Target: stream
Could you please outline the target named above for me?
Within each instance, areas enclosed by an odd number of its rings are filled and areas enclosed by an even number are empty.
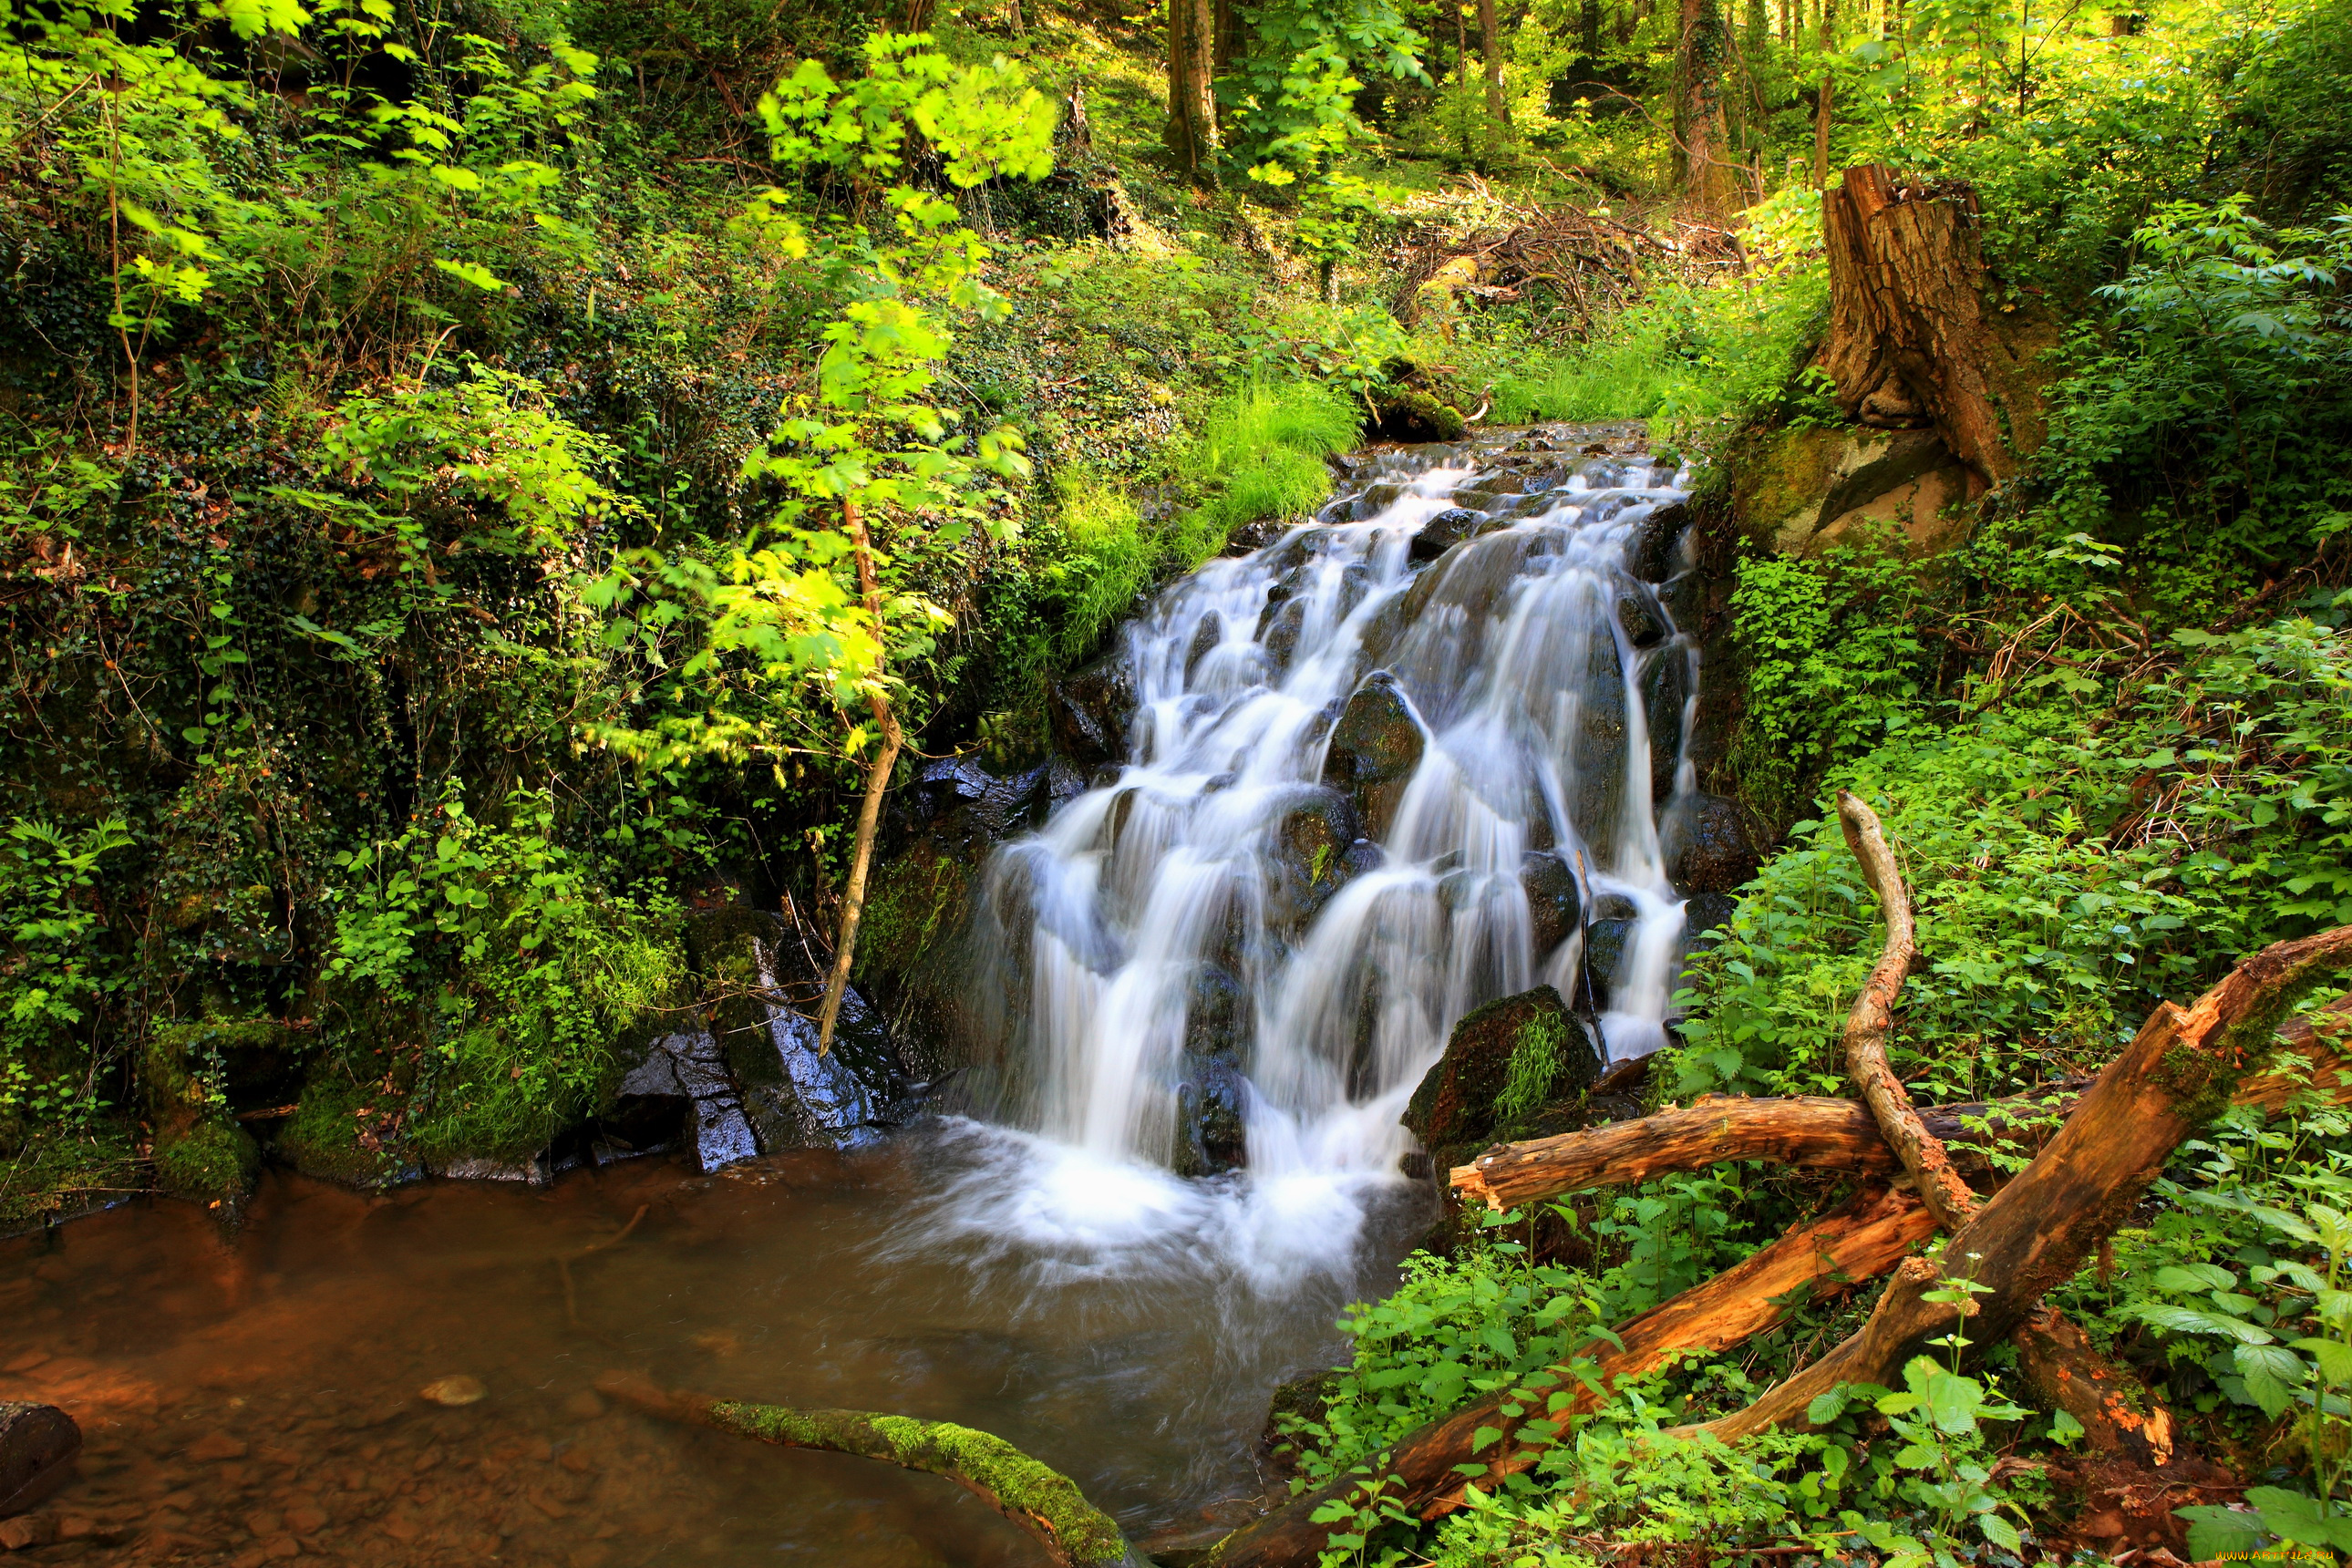
[[[1627,430],[1500,431],[1462,447],[1370,454],[1316,521],[1173,584],[1122,634],[1132,705],[1124,753],[986,865],[971,986],[1002,1021],[1005,1086],[990,1116],[937,1116],[866,1149],[788,1152],[707,1175],[672,1159],[623,1160],[536,1190],[504,1183],[430,1182],[372,1197],[272,1171],[233,1242],[194,1209],[143,1201],[0,1247],[0,1395],[64,1405],[89,1434],[80,1479],[52,1505],[65,1537],[29,1560],[138,1561],[184,1551],[247,1568],[294,1558],[365,1563],[1013,1565],[1039,1560],[1030,1540],[949,1483],[844,1457],[779,1451],[614,1408],[593,1386],[609,1371],[733,1398],[902,1412],[990,1429],[1069,1474],[1134,1536],[1239,1523],[1264,1486],[1255,1445],[1274,1384],[1340,1354],[1339,1310],[1384,1290],[1433,1211],[1399,1116],[1459,1016],[1485,1001],[1549,983],[1584,1014],[1596,1055],[1638,1056],[1661,1043],[1685,927],[1670,869],[1676,805],[1695,791],[1687,751],[1698,656],[1671,614],[1675,538],[1643,525],[1686,481],[1652,464]],[[476,1379],[480,1397],[444,1406],[417,1392],[446,1379]]]

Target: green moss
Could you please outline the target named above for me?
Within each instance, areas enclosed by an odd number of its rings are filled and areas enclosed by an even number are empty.
[[[260,1153],[252,1137],[239,1125],[220,1118],[203,1119],[167,1142],[159,1136],[153,1154],[157,1187],[168,1194],[209,1206],[240,1206],[252,1189],[260,1169]]]
[[[377,1083],[354,1084],[340,1068],[329,1068],[316,1072],[303,1091],[296,1111],[277,1134],[273,1154],[307,1176],[359,1188],[376,1188],[394,1184],[412,1168],[403,1155],[402,1140],[387,1142],[371,1130],[380,1122],[392,1121],[385,1100],[397,1104],[404,1096]]]
[[[1115,1522],[1092,1506],[1073,1481],[996,1436],[952,1424],[842,1410],[806,1411],[771,1405],[717,1401],[703,1412],[703,1418],[718,1428],[778,1445],[852,1454],[949,1477],[984,1493],[1003,1511],[1047,1532],[1072,1561],[1085,1564],[1118,1563],[1127,1555],[1127,1545]]]
[[[12,1138],[0,1156],[0,1236],[68,1218],[144,1187],[145,1181],[129,1141],[121,1128],[101,1123],[68,1131],[48,1130],[28,1137]]]

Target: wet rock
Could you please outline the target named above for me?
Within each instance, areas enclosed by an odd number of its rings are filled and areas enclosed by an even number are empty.
[[[1245,987],[1231,973],[1216,965],[1202,965],[1188,991],[1184,1047],[1189,1056],[1235,1058],[1245,1045],[1250,1023],[1250,1000]]]
[[[1580,929],[1580,893],[1573,869],[1560,855],[1550,851],[1528,852],[1523,860],[1519,881],[1529,903],[1533,948],[1538,960]]]
[[[1323,773],[1324,783],[1350,796],[1358,822],[1374,838],[1383,836],[1410,776],[1423,756],[1426,738],[1397,679],[1387,670],[1377,670],[1366,678],[1347,702],[1329,740]]]
[[[1055,750],[1080,767],[1118,761],[1125,754],[1129,724],[1137,705],[1134,673],[1123,648],[1048,686],[1048,723]]]
[[[1190,683],[1200,663],[1223,638],[1223,620],[1216,611],[1212,610],[1202,616],[1187,653],[1185,665],[1186,679]]]
[[[1688,503],[1678,501],[1656,509],[1636,525],[1633,540],[1626,545],[1625,555],[1628,572],[1643,582],[1663,584],[1675,574],[1676,546],[1690,520]]]
[[[1318,787],[1284,815],[1277,827],[1267,873],[1266,921],[1276,930],[1292,933],[1302,931],[1354,871],[1349,851],[1359,838],[1359,826],[1349,798],[1334,787]]]
[[[700,918],[689,932],[689,946],[707,992],[715,994],[713,1030],[761,1153],[804,1147],[847,1148],[872,1142],[885,1124],[905,1074],[886,1025],[855,985],[845,990],[831,1050],[820,1054],[814,1020],[827,976],[822,939],[778,916],[738,907],[723,915]]]
[[[1688,898],[1685,907],[1685,942],[1689,949],[1696,951],[1713,944],[1727,929],[1738,909],[1738,899],[1728,893],[1700,893]]]
[[[1697,571],[1678,574],[1657,591],[1659,603],[1671,620],[1675,630],[1696,636],[1701,630],[1708,593],[1705,578]]]
[[[1245,1162],[1245,1080],[1239,1067],[1225,1058],[1188,1058],[1186,1077],[1178,1086],[1179,1145],[1173,1161],[1178,1174],[1191,1176],[1213,1175],[1241,1168]]]
[[[1629,641],[1636,649],[1645,649],[1664,639],[1667,630],[1643,596],[1635,592],[1620,595],[1615,605],[1616,616]]]
[[[488,1396],[488,1389],[480,1380],[468,1374],[457,1374],[438,1379],[419,1390],[420,1397],[432,1404],[451,1408],[461,1407],[478,1403]]]
[[[1482,1145],[1497,1125],[1496,1099],[1509,1084],[1514,1056],[1522,1049],[1548,1051],[1553,1058],[1546,1098],[1558,1099],[1579,1092],[1597,1079],[1601,1066],[1585,1031],[1571,1016],[1556,988],[1541,985],[1475,1009],[1454,1026],[1444,1053],[1415,1089],[1402,1121],[1431,1152],[1439,1169],[1460,1162],[1454,1157]]]
[[[1454,545],[1475,535],[1489,520],[1484,513],[1461,507],[1454,507],[1439,512],[1430,519],[1413,537],[1411,543],[1411,557],[1415,560],[1433,560]]]
[[[1644,665],[1640,679],[1651,763],[1651,799],[1654,808],[1664,806],[1673,794],[1681,744],[1685,704],[1689,688],[1689,660],[1682,647],[1669,647],[1658,649]]]
[[[1749,836],[1744,809],[1735,801],[1720,795],[1696,795],[1675,803],[1662,825],[1661,838],[1668,872],[1675,887],[1685,895],[1732,892],[1755,876],[1761,858]]]
[[[238,1225],[260,1171],[260,1152],[250,1132],[227,1115],[197,1076],[199,1060],[247,1057],[272,1049],[284,1035],[284,1026],[268,1017],[225,1018],[206,1016],[172,1022],[155,1029],[147,1046],[140,1081],[152,1138],[152,1157],[156,1184],[163,1192],[202,1206],[230,1230]]]
[[[1277,1475],[1295,1473],[1297,1439],[1285,1434],[1286,1417],[1307,1423],[1320,1423],[1328,1409],[1329,1398],[1342,1374],[1339,1368],[1313,1370],[1278,1383],[1270,1396],[1267,1418],[1261,1433],[1260,1448]]]
[[[1362,631],[1363,658],[1368,664],[1377,666],[1388,658],[1410,621],[1409,594],[1396,594],[1390,596],[1366,619]]]
[[[1596,1002],[1604,1005],[1639,921],[1630,914],[1623,916],[1596,916],[1588,922],[1583,963]]]
[[[1586,677],[1571,756],[1575,770],[1576,792],[1570,807],[1579,832],[1587,844],[1612,842],[1623,794],[1626,716],[1622,672],[1613,637],[1597,631],[1590,639]]]
[[[1402,493],[1402,486],[1393,483],[1378,483],[1368,488],[1351,500],[1348,514],[1352,520],[1360,521],[1374,517],[1393,505]]]
[[[82,1433],[72,1417],[58,1407],[41,1403],[0,1403],[0,1519],[25,1512],[52,1495],[70,1479],[82,1445]]]
[[[690,1140],[699,1169],[707,1174],[759,1155],[759,1147],[719,1042],[706,1031],[661,1036],[649,1044],[645,1058],[624,1077],[614,1106],[600,1121],[635,1150],[651,1150],[675,1140]]]

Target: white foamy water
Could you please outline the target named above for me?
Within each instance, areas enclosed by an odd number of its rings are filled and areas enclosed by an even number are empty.
[[[1570,477],[1538,494],[1472,496],[1496,521],[1432,563],[1413,560],[1414,535],[1497,470],[1467,447],[1440,467],[1401,455],[1361,478],[1375,488],[1252,555],[1214,561],[1167,590],[1124,637],[1137,701],[1123,766],[1058,809],[1040,832],[1001,847],[985,874],[1003,974],[1013,975],[1012,1051],[1022,1087],[1012,1129],[965,1124],[955,1135],[966,1171],[928,1211],[928,1223],[1067,1279],[1213,1273],[1268,1293],[1351,1269],[1370,1215],[1403,1200],[1398,1163],[1412,1144],[1398,1118],[1460,1016],[1485,1002],[1547,982],[1591,1018],[1612,1058],[1660,1045],[1684,925],[1658,837],[1664,796],[1694,787],[1683,745],[1696,689],[1696,652],[1627,562],[1643,521],[1682,491],[1645,459],[1555,458]],[[1419,763],[1372,786],[1329,784],[1333,729],[1369,682],[1404,711],[1421,739]],[[1612,973],[1587,975],[1578,922],[1547,941],[1529,891],[1548,855],[1576,879],[1585,921],[1607,917],[1623,945]],[[1212,1177],[1178,1175],[1239,1155],[1241,1170]],[[1650,718],[1673,718],[1654,755]]]

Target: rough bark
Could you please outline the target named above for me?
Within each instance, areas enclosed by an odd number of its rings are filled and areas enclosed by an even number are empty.
[[[602,1391],[667,1418],[696,1423],[782,1447],[844,1453],[941,1476],[963,1486],[1037,1539],[1055,1563],[1091,1568],[1131,1562],[1129,1549],[1115,1522],[1090,1504],[1074,1482],[998,1436],[952,1424],[848,1410],[808,1410],[719,1400],[701,1395],[664,1391],[638,1378],[610,1373],[597,1383]]]
[[[877,646],[876,678],[869,693],[869,704],[882,741],[871,765],[859,816],[833,961],[818,1023],[820,1057],[828,1053],[852,967],[881,805],[903,743],[903,733],[887,694],[882,687],[882,611],[869,535],[856,502],[844,500],[845,526],[849,533],[864,602],[874,625]]]
[[[1725,126],[1720,90],[1725,47],[1725,28],[1717,0],[1681,0],[1681,24],[1676,62],[1675,139],[1685,204],[1702,216],[1719,218],[1727,209],[1730,165],[1725,161]]]
[[[1496,0],[1478,0],[1478,22],[1486,106],[1490,122],[1490,141],[1499,137],[1509,122],[1508,107],[1503,81],[1503,60],[1498,34]]]
[[[1884,1180],[1901,1168],[1868,1109],[1856,1100],[1814,1097],[1767,1098],[1707,1096],[1688,1106],[1553,1137],[1495,1146],[1449,1174],[1464,1201],[1483,1201],[1498,1210],[1580,1190],[1633,1184],[1725,1162],[1756,1160]],[[1927,1107],[1919,1113],[1928,1132],[1948,1143],[1961,1142],[1953,1162],[1965,1174],[1982,1174],[1990,1169],[1984,1149],[2031,1155],[2075,1110],[2087,1079],[2060,1083],[2010,1100]],[[2326,1104],[2352,1104],[2352,1068],[2322,1036],[2352,1028],[2352,997],[2345,997],[2279,1030],[2277,1067],[2241,1083],[2231,1101],[2278,1112],[2299,1093],[2312,1092]]]
[[[1959,1178],[1940,1142],[1927,1130],[1906,1090],[1889,1066],[1885,1046],[1895,1004],[1916,951],[1911,901],[1876,815],[1858,797],[1842,789],[1837,796],[1841,826],[1849,847],[1881,901],[1887,930],[1881,954],[1852,1008],[1842,1038],[1847,1072],[1923,1200],[1946,1229],[1957,1229],[1977,1212],[1977,1197]]]
[[[2297,994],[2352,963],[2352,926],[2277,944],[2245,961],[2187,1009],[2163,1003],[2087,1093],[2075,1113],[2026,1170],[1987,1203],[1942,1250],[1952,1273],[1993,1287],[1969,1304],[1970,1339],[1983,1346],[2012,1332],[2046,1291],[2071,1278],[2092,1250],[2129,1214],[2180,1142],[2227,1105],[2237,1085],[2271,1050],[2270,1034]],[[1727,1441],[1779,1426],[1801,1422],[1811,1399],[1844,1383],[1891,1383],[1927,1338],[1953,1327],[1954,1308],[1924,1300],[1939,1287],[1945,1268],[1924,1258],[1901,1264],[1864,1326],[1841,1345],[1746,1408],[1704,1427]]]
[[[1593,1409],[1601,1399],[1578,1374],[1588,1376],[1604,1389],[1662,1366],[1676,1353],[1717,1352],[1780,1322],[1809,1286],[1817,1299],[1884,1273],[1935,1228],[1932,1215],[1908,1195],[1878,1187],[1801,1226],[1744,1262],[1624,1324],[1617,1331],[1622,1348],[1596,1341],[1584,1365],[1554,1367],[1548,1386],[1577,1389],[1570,1411]],[[1507,1390],[1419,1430],[1397,1447],[1392,1472],[1401,1486],[1385,1494],[1430,1518],[1458,1506],[1465,1479],[1454,1468],[1485,1455],[1492,1476],[1526,1468],[1540,1456],[1546,1433],[1540,1430],[1476,1447],[1479,1428],[1520,1426],[1501,1412]],[[1327,1542],[1331,1526],[1312,1521],[1314,1510],[1347,1490],[1353,1478],[1303,1495],[1220,1543],[1204,1568],[1263,1568],[1313,1563]]]
[[[1220,143],[1213,88],[1218,28],[1213,0],[1169,0],[1168,43],[1168,119],[1164,139],[1179,173],[1203,185],[1215,182],[1215,156]]]
[[[2018,1352],[2018,1370],[2026,1387],[2042,1409],[2066,1411],[2084,1426],[2086,1447],[2095,1452],[2147,1470],[2162,1469],[2174,1457],[2174,1431],[2171,1413],[2131,1377],[2100,1356],[2083,1331],[2052,1308],[2044,1307],[2028,1315],[2011,1334]]]
[[[1832,320],[1818,362],[1835,382],[1834,399],[1847,415],[1864,425],[1896,428],[1932,426],[1970,474],[1973,493],[2005,481],[2017,472],[2018,458],[2004,421],[2009,397],[1996,398],[1989,371],[2008,352],[1988,328],[1980,298],[1985,271],[1978,241],[1976,197],[1964,186],[1937,187],[1905,184],[1884,164],[1849,168],[1837,189],[1824,193],[1824,235],[1831,272]]]
[[[1819,85],[1815,108],[1812,183],[1817,190],[1828,184],[1831,129],[1834,93],[1833,78],[1825,70]],[[1825,57],[1833,49],[1836,23],[1836,0],[1823,0],[1819,28],[1819,49]]]

